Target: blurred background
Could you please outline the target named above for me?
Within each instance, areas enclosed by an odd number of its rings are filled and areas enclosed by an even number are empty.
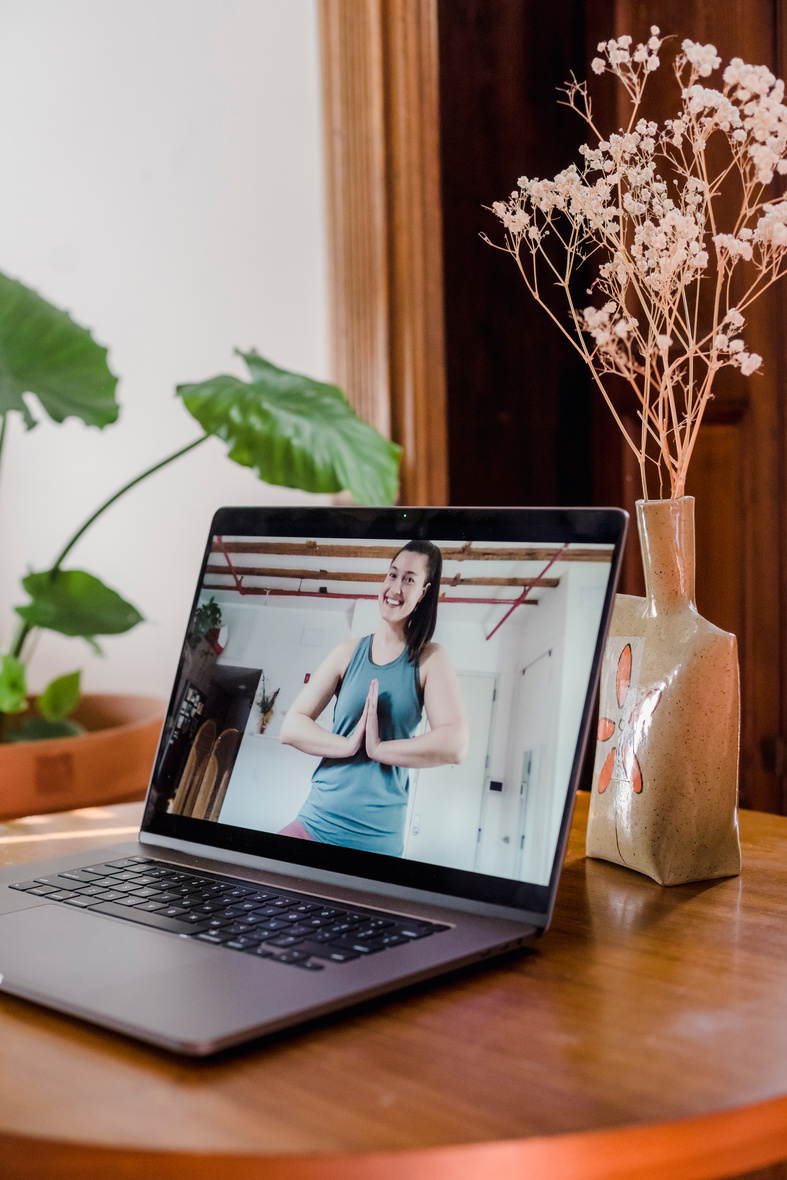
[[[15,606],[26,599],[18,580],[29,567],[46,570],[74,530],[120,485],[203,433],[175,395],[175,386],[226,372],[247,375],[234,350],[254,348],[277,365],[328,379],[327,302],[319,54],[316,4],[309,0],[5,0],[0,9],[0,134],[2,173],[0,268],[72,314],[109,350],[109,365],[119,377],[120,420],[101,431],[72,419],[58,427],[44,417],[30,433],[12,413],[0,473],[0,634],[7,639]],[[31,688],[38,691],[52,676],[83,666],[85,690],[169,694],[211,516],[218,505],[305,501],[306,494],[267,486],[228,459],[220,441],[211,439],[115,504],[77,546],[66,565],[94,573],[137,606],[147,620],[130,634],[100,641],[107,657],[94,659],[83,641],[45,632],[30,667]]]

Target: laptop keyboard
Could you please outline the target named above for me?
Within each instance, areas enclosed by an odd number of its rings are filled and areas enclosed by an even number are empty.
[[[409,920],[381,911],[348,907],[313,896],[256,885],[248,881],[199,873],[153,859],[133,856],[14,884],[9,887],[52,901],[108,915],[309,970],[321,970],[327,962],[342,963],[391,949],[446,930],[449,926],[422,920]]]

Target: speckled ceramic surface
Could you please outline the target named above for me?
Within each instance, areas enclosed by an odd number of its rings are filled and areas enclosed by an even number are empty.
[[[638,502],[637,512],[647,591],[646,598],[618,595],[603,666],[596,759],[586,843],[587,855],[623,864],[667,885],[739,874],[741,862],[737,817],[739,730],[739,682],[736,637],[712,625],[697,612],[694,600],[694,499],[688,496],[677,500]]]

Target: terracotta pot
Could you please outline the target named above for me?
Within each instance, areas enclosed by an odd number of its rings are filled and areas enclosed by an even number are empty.
[[[694,599],[694,498],[638,502],[637,513],[647,592],[646,597],[617,596],[602,674],[597,752],[586,843],[587,854],[627,866],[668,885],[739,874],[741,863],[737,816],[739,732],[739,682],[736,637],[712,625],[698,613]]]
[[[166,707],[165,702],[144,696],[88,695],[82,697],[74,716],[88,731],[85,735],[0,745],[0,819],[143,798],[147,787]]]

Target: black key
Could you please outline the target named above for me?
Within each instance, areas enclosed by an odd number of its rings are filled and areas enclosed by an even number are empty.
[[[259,946],[260,942],[259,938],[248,936],[240,936],[232,938],[224,944],[232,949],[244,950],[253,949]]]
[[[387,947],[391,947],[404,944],[413,941],[398,933],[384,932],[380,937],[382,944]]]
[[[129,908],[117,902],[103,902],[90,906],[96,912],[129,920],[177,934],[186,933],[191,934],[197,932],[202,928],[181,919],[165,917],[159,912],[150,912],[136,908]]]
[[[249,934],[262,940],[267,942],[274,938],[279,936],[280,932],[281,931],[273,930],[265,926],[258,926],[249,930]]]
[[[267,925],[269,919],[253,912],[239,915],[233,912],[227,911],[224,916],[226,920],[235,923],[248,929],[256,926]]]
[[[33,895],[40,896],[49,896],[57,892],[57,890],[50,886],[35,886],[26,891],[29,892]],[[10,886],[13,888],[18,888],[18,886]]]
[[[413,940],[418,939],[433,934],[436,930],[435,926],[431,923],[419,922],[402,922],[398,927],[398,932],[408,939]]]
[[[304,940],[298,937],[294,937],[290,935],[279,935],[272,938],[266,939],[269,945],[281,948],[296,946]]]
[[[367,955],[386,948],[382,945],[376,946],[373,940],[366,942],[356,942],[348,939],[346,940],[338,940],[328,945],[330,949],[353,952],[357,955]]]
[[[64,901],[79,895],[78,891],[58,891],[48,895],[48,900],[53,901]]]
[[[111,867],[118,868],[125,868],[137,864],[141,864],[141,865],[153,863],[151,859],[136,856],[125,858],[124,859],[106,863]]]
[[[353,922],[343,922],[341,923],[335,923],[326,928],[326,932],[337,938],[356,930],[357,923]]]
[[[37,879],[37,884],[51,885],[60,890],[77,890],[85,883],[78,881],[69,879],[61,875],[56,875],[51,877],[46,877]]]
[[[226,937],[219,933],[209,930],[196,935],[197,939],[211,943],[216,945],[220,945],[227,941]]]
[[[112,889],[106,889],[102,887],[98,887],[95,895],[101,900],[110,901],[120,900],[126,896],[123,892]],[[93,891],[89,888],[81,893],[84,896]]]
[[[66,899],[64,904],[65,904],[81,908],[88,908],[95,904],[93,898],[86,898],[76,894],[73,894]]]
[[[272,904],[257,906],[255,912],[260,916],[264,918],[269,917],[276,917],[282,913],[282,909]]]
[[[235,922],[231,922],[223,927],[227,932],[235,936],[257,936],[257,929],[251,924]]]
[[[44,884],[46,880],[42,879],[35,880],[31,880],[15,883],[9,886],[10,888],[23,891],[27,891]]]
[[[113,875],[114,870],[104,865],[97,866],[92,866],[84,868],[82,871],[94,877],[99,878],[107,877]]]
[[[322,959],[329,959],[338,962],[350,961],[360,957],[358,953],[348,950],[335,947],[329,944],[323,944],[317,943],[312,940],[305,940],[299,944],[299,948],[307,952],[311,955],[316,956]]]
[[[336,962],[346,962],[351,961],[360,957],[359,953],[349,949],[341,949],[329,946],[324,946],[313,952],[321,957]]]

